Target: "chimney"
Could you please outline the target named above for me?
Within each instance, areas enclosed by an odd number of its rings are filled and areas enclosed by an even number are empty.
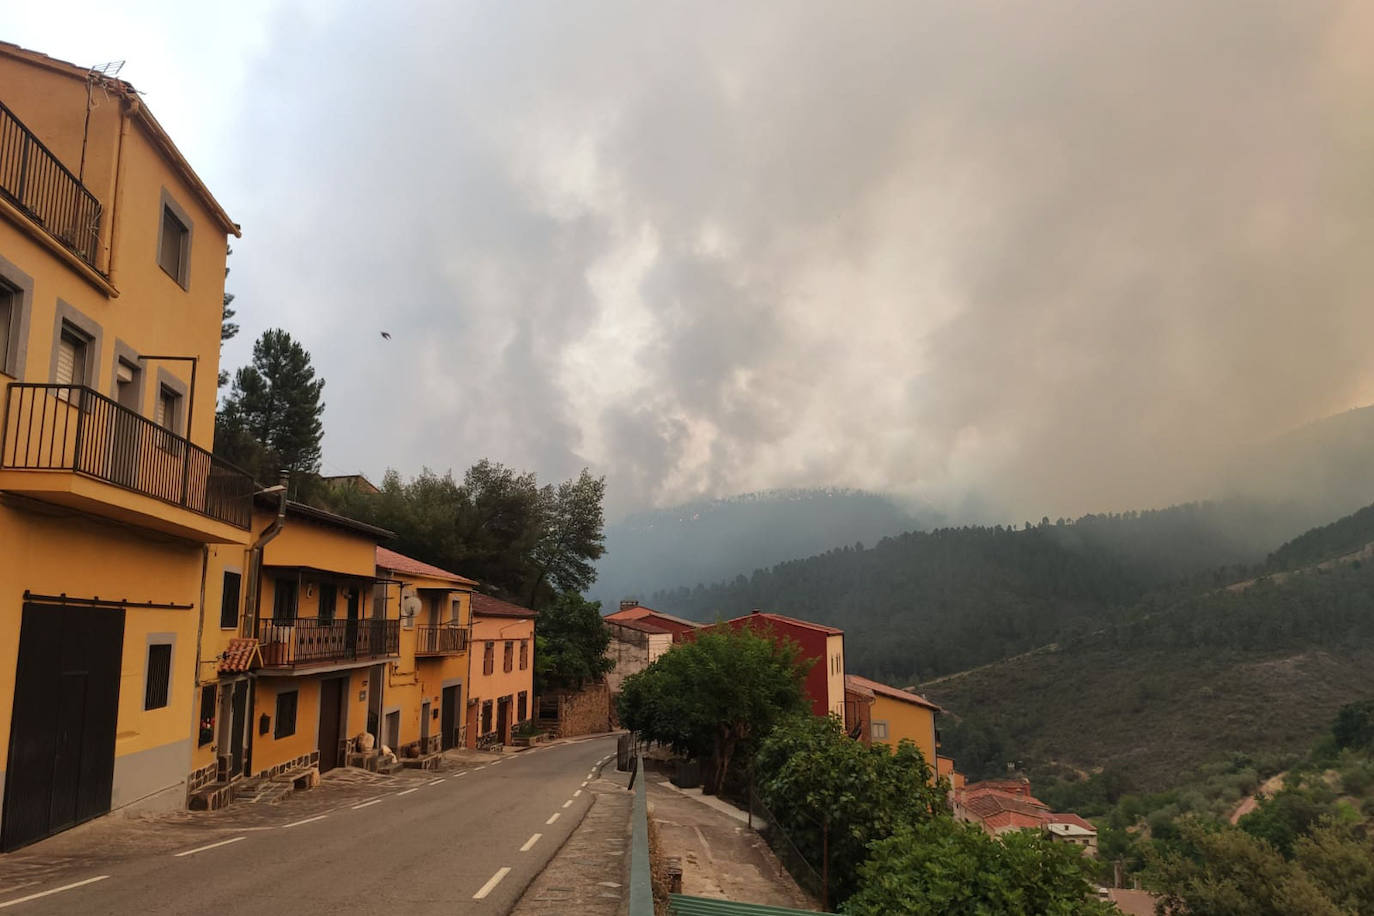
[[[751,615],[756,615],[760,613],[760,609],[758,608],[753,608],[751,612]]]
[[[638,599],[622,599],[619,603],[619,610],[622,611],[639,607],[640,605]]]

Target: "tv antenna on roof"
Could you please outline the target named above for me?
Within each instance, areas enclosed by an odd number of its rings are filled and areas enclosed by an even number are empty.
[[[109,78],[117,77],[125,64],[125,60],[118,60],[91,67],[89,71],[93,74],[99,74],[104,77]]]

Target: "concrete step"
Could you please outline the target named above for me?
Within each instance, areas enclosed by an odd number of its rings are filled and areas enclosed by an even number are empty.
[[[233,788],[232,784],[220,784],[216,783],[205,787],[191,794],[188,804],[189,810],[202,811],[211,811],[226,807],[234,800]]]

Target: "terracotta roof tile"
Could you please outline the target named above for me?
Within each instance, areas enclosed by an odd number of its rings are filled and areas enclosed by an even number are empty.
[[[608,624],[651,634],[671,635],[673,631],[656,625],[646,619],[617,619],[605,618]]]
[[[376,566],[396,572],[434,579],[440,579],[471,586],[477,585],[476,581],[415,559],[378,545],[376,549]]]
[[[218,666],[218,673],[240,673],[249,671],[256,663],[260,663],[259,640],[252,638],[234,638],[229,641],[227,648],[220,658]]]
[[[532,618],[538,616],[536,611],[483,594],[474,592],[471,601],[472,614],[476,616],[497,617]]]
[[[920,706],[936,711],[943,711],[940,707],[921,696],[859,676],[846,674],[845,679],[846,686],[858,689],[866,689],[875,694],[879,694],[890,698]]]
[[[772,621],[815,630],[822,632],[828,635],[843,635],[844,630],[826,625],[798,619],[775,613],[760,611],[734,619],[727,622],[732,624],[747,621],[755,620]]]

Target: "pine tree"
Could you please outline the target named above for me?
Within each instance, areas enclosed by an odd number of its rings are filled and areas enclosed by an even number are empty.
[[[318,471],[321,455],[322,424],[324,379],[317,379],[308,352],[283,329],[266,330],[254,345],[252,364],[237,370],[219,421],[223,436],[217,435],[216,443],[225,442],[222,454],[264,480],[278,470],[312,474]]]

